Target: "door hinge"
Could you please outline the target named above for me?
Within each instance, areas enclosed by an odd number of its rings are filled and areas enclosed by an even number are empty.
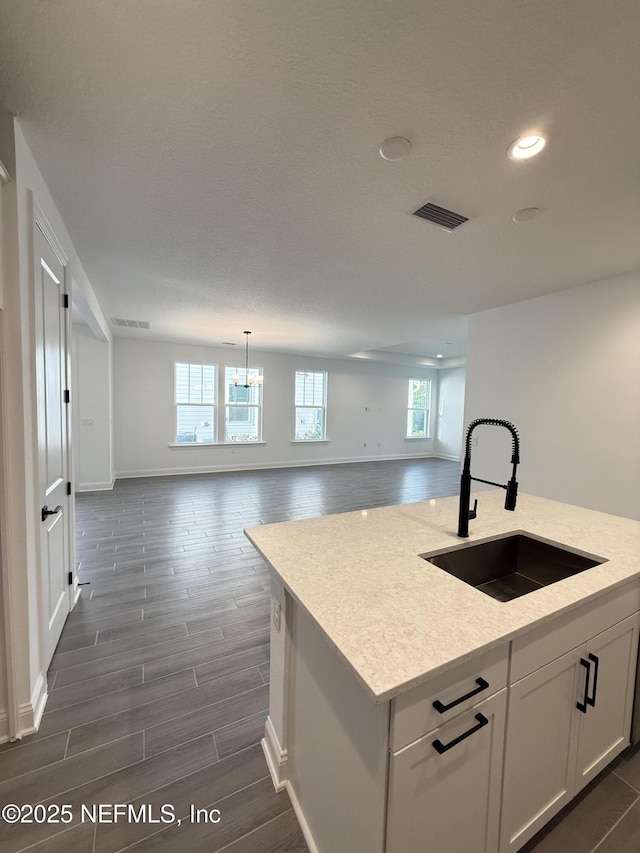
[[[70,571],[68,573],[68,584],[71,585],[73,584],[73,573],[74,572]]]
[[[64,392],[64,403],[69,405],[70,401],[70,392],[67,388]]]
[[[67,481],[67,486],[66,491],[67,495],[71,495],[72,493],[72,485],[70,481],[68,483]]]
[[[69,299],[68,294],[63,294],[63,307],[67,309],[69,308]]]

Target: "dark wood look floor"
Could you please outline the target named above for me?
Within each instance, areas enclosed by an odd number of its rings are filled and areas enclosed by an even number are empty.
[[[440,460],[415,460],[280,470],[118,481],[113,491],[77,495],[77,555],[81,580],[90,582],[66,624],[50,670],[50,696],[39,732],[18,744],[0,746],[0,803],[70,804],[75,815],[73,824],[0,825],[0,851],[7,853],[28,849],[34,853],[116,853],[123,850],[204,853],[302,853],[308,851],[286,793],[275,794],[260,745],[267,710],[269,671],[269,576],[265,565],[241,532],[245,526],[457,494],[460,465]],[[528,853],[636,853],[640,848],[640,754],[631,749],[525,848]],[[174,807],[180,826],[122,820],[100,823],[80,822],[80,807],[101,804],[146,805],[156,821],[163,803]],[[202,809],[219,809],[222,818],[217,825],[189,821],[189,805]]]
[[[27,848],[34,853],[112,853],[120,850],[249,853],[301,853],[307,849],[286,793],[275,794],[260,744],[268,707],[269,655],[269,573],[242,531],[246,526],[405,502],[457,493],[460,465],[442,460],[402,461],[117,481],[113,491],[77,495],[77,556],[81,581],[89,582],[65,626],[49,671],[50,694],[39,732],[16,745],[0,745],[0,802],[72,805],[73,824],[0,825],[0,850],[7,853]],[[146,804],[157,821],[163,803],[174,807],[180,826],[122,820],[95,824],[80,821],[81,807],[104,803]],[[219,824],[193,823],[188,818],[191,803],[199,809],[220,809]]]

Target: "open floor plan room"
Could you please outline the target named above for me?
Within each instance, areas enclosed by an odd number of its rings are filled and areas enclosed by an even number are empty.
[[[275,793],[260,744],[269,702],[269,569],[243,535],[244,526],[454,495],[458,487],[458,463],[433,459],[189,476],[120,480],[112,491],[77,495],[77,562],[83,588],[81,598],[68,620],[50,668],[50,693],[40,730],[19,744],[0,746],[0,793],[4,802],[72,805],[73,824],[0,824],[0,846],[7,853],[28,849],[36,853],[115,853],[122,851],[177,850],[238,853],[301,853],[308,850],[286,792]],[[582,793],[571,808],[531,841],[525,851],[633,852],[640,812],[640,761],[631,749]],[[94,811],[99,804],[130,803],[137,812],[145,806],[145,822],[136,823]],[[162,817],[181,819],[179,827],[154,822]],[[190,806],[200,810],[198,820],[190,819]]]

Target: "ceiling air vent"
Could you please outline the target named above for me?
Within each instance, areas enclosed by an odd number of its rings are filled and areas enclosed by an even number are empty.
[[[121,327],[125,327],[145,329],[150,329],[150,321],[125,320],[127,319],[112,318],[112,322],[116,325]]]
[[[413,215],[431,222],[441,228],[449,232],[453,231],[456,228],[468,221],[467,217],[431,203],[427,203],[413,213]]]

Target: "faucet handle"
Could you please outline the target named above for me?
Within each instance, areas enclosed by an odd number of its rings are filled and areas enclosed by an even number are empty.
[[[478,501],[479,500],[475,499],[473,509],[468,511],[468,518],[471,519],[475,519],[477,516],[477,509]]]

